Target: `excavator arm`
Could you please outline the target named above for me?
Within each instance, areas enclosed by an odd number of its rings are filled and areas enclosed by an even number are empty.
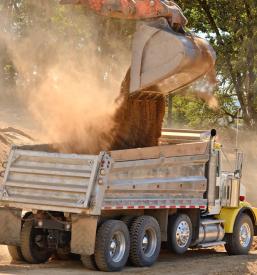
[[[178,25],[182,27],[187,24],[187,20],[179,6],[172,1],[162,0],[105,0],[61,0],[60,3],[63,4],[81,4],[87,6],[96,12],[102,15],[112,17],[128,19],[141,19],[139,20],[161,17],[165,17],[169,19],[171,25]]]
[[[132,59],[129,92],[132,94],[138,92],[155,92],[164,95],[175,92],[191,84],[200,79],[204,78],[211,83],[208,88],[215,84],[215,64],[216,56],[214,51],[207,41],[191,33],[185,33],[183,27],[187,24],[187,20],[179,6],[175,2],[166,0],[61,0],[60,4],[78,4],[86,6],[98,13],[105,16],[127,19],[136,19],[145,23],[139,23],[136,32],[133,37],[132,50]]]

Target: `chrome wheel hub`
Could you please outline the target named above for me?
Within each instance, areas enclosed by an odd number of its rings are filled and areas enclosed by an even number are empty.
[[[241,227],[240,229],[240,233],[239,237],[240,243],[242,247],[248,247],[251,241],[251,231],[250,227],[248,223],[244,223]]]
[[[110,256],[114,262],[120,262],[125,254],[126,244],[125,238],[122,232],[115,232],[110,242],[109,248],[109,252]]]
[[[189,224],[185,221],[181,221],[178,226],[176,232],[176,241],[178,246],[182,248],[186,247],[186,246],[188,243],[190,236],[190,229]]]
[[[151,228],[147,229],[145,232],[144,238],[143,236],[141,247],[143,252],[146,257],[151,257],[154,253],[156,251],[157,245],[157,236],[155,230]]]

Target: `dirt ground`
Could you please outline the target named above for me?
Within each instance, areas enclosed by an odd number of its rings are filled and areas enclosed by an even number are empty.
[[[252,251],[249,256],[227,256],[223,248],[188,251],[184,256],[176,256],[166,251],[162,251],[158,261],[155,265],[150,268],[142,268],[126,267],[123,272],[125,274],[147,274],[151,275],[156,274],[221,274],[257,274],[257,248],[257,241]],[[6,156],[12,143],[19,144],[35,142],[31,137],[37,135],[31,130],[37,128],[26,111],[17,106],[14,108],[5,104],[4,106],[0,104],[0,162],[6,159]],[[100,272],[93,272],[85,269],[79,261],[62,261],[52,260],[46,264],[38,265],[31,265],[24,263],[15,263],[11,262],[6,246],[0,246],[0,274],[32,274],[30,275],[42,274],[42,275],[51,273],[52,275],[71,274],[77,275],[92,274],[104,274]]]
[[[209,274],[214,275],[223,274],[221,275],[230,274],[257,274],[257,253],[256,251],[247,256],[227,256],[227,255],[222,248],[215,249],[210,249],[190,251],[182,256],[175,256],[166,251],[162,251],[158,261],[155,265],[149,268],[142,268],[126,267],[122,272],[113,274],[146,274],[150,275],[161,274],[176,274],[180,275],[193,274],[202,275]],[[25,263],[10,263],[10,259],[6,247],[2,246],[0,249],[0,274],[12,275],[17,274],[27,274],[31,275],[42,274],[42,275],[51,273],[53,275],[69,274],[73,275],[96,274],[107,274],[102,272],[93,272],[85,269],[79,261],[61,261],[53,260],[46,264],[34,265],[29,265]]]

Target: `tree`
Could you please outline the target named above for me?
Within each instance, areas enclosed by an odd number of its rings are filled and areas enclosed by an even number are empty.
[[[233,120],[237,117],[239,106],[242,112],[242,116],[245,126],[252,129],[257,129],[257,82],[256,78],[257,74],[257,4],[256,0],[179,0],[178,2],[181,6],[189,20],[189,28],[191,28],[196,32],[206,35],[215,48],[218,57],[217,64],[217,68],[218,78],[220,81],[218,93],[222,101],[221,108],[224,112],[224,116],[228,116]],[[234,106],[226,103],[229,102],[234,102]]]

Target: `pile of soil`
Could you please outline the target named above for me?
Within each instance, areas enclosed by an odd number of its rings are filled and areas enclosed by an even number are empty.
[[[33,140],[31,136],[27,134],[23,131],[12,127],[7,127],[5,128],[0,128],[0,163],[6,160],[8,153],[12,144],[21,145],[25,144],[29,144],[33,142]]]

